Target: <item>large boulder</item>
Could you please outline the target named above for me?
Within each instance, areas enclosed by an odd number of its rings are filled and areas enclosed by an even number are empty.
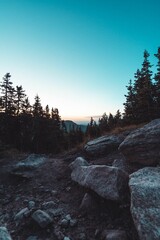
[[[40,166],[44,163],[46,159],[47,158],[42,155],[32,154],[31,153],[28,157],[21,161],[20,161],[14,165],[13,166],[11,171],[11,175],[16,176],[22,177],[25,178],[29,178],[33,176],[33,172],[31,172]]]
[[[146,167],[130,175],[129,185],[131,193],[131,211],[134,222],[138,233],[141,240],[155,240],[160,239],[160,168],[148,167]]]
[[[128,185],[128,174],[121,170],[115,167],[111,167],[104,165],[93,165],[89,166],[80,166],[74,169],[73,170],[71,174],[71,178],[76,182],[82,186],[83,186],[92,190],[102,197],[109,200],[121,201],[125,196]]]
[[[96,139],[90,141],[84,146],[84,150],[86,153],[87,154],[91,156],[103,155],[108,154],[118,149],[119,146],[124,139],[124,137],[116,135],[107,135],[100,137]]]
[[[120,152],[122,152],[128,162],[136,162],[143,165],[148,166],[154,165],[160,162],[160,119],[156,119],[151,122],[143,127],[136,130],[130,133],[120,145],[119,148]]]

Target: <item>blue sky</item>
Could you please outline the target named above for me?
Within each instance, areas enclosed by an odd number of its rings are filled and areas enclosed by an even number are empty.
[[[33,103],[35,95],[39,94],[43,106],[58,107],[62,119],[72,119],[76,121],[89,121],[90,116],[100,116],[105,112],[114,114],[119,109],[123,113],[123,103],[125,102],[126,86],[138,68],[140,68],[143,61],[143,53],[146,48],[151,55],[150,60],[152,64],[156,64],[156,60],[153,55],[157,50],[160,45],[160,19],[159,14],[160,4],[160,0],[136,0],[132,1],[124,0],[36,0],[0,0],[0,78],[2,78],[7,71],[11,73],[14,85],[22,85],[29,97],[31,103]]]

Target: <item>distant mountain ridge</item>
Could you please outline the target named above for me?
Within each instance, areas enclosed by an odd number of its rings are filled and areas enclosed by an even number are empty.
[[[82,132],[85,132],[87,128],[87,125],[79,124],[77,124],[71,120],[64,120],[64,122],[68,133],[69,132],[73,130],[73,129],[76,130],[78,128],[80,128]]]

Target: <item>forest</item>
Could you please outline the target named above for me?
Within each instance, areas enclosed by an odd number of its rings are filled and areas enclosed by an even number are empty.
[[[108,116],[105,112],[96,124],[92,116],[85,133],[77,125],[77,128],[73,127],[68,133],[65,125],[65,121],[61,119],[58,109],[53,107],[50,109],[48,104],[45,108],[41,105],[41,98],[36,94],[33,105],[32,106],[22,86],[18,86],[14,87],[12,82],[10,73],[5,74],[0,85],[0,145],[17,148],[17,150],[38,153],[56,153],[68,150],[84,142],[86,138],[88,139],[100,136],[112,130],[117,127],[121,127],[133,124],[145,123],[157,118],[160,118],[160,48],[159,46],[157,53],[153,55],[157,58],[156,73],[152,73],[152,65],[149,59],[150,54],[145,50],[143,55],[144,59],[141,68],[136,71],[133,80],[129,80],[125,97],[124,110],[122,114],[118,109],[115,115],[110,112]]]

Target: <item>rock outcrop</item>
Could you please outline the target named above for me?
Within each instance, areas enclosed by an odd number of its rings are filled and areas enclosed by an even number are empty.
[[[119,145],[121,144],[124,139],[124,137],[115,135],[107,135],[103,136],[88,142],[84,147],[84,151],[85,151],[87,155],[92,156],[103,155],[108,154],[118,149]]]
[[[92,190],[102,197],[109,200],[121,201],[124,197],[126,194],[128,183],[128,174],[121,170],[115,167],[111,167],[104,165],[92,165],[90,166],[80,166],[74,169],[73,170],[71,174],[71,178],[76,182],[82,186],[83,186]]]
[[[143,127],[136,130],[130,133],[120,145],[119,148],[120,152],[122,152],[126,159],[126,161],[133,163],[133,162],[145,165],[146,166],[151,166],[160,163],[160,119],[156,119],[151,122]]]
[[[140,238],[140,240],[156,240],[160,239],[160,168],[148,167],[146,167],[130,175],[129,188],[130,186],[131,196],[131,211],[134,222]]]

